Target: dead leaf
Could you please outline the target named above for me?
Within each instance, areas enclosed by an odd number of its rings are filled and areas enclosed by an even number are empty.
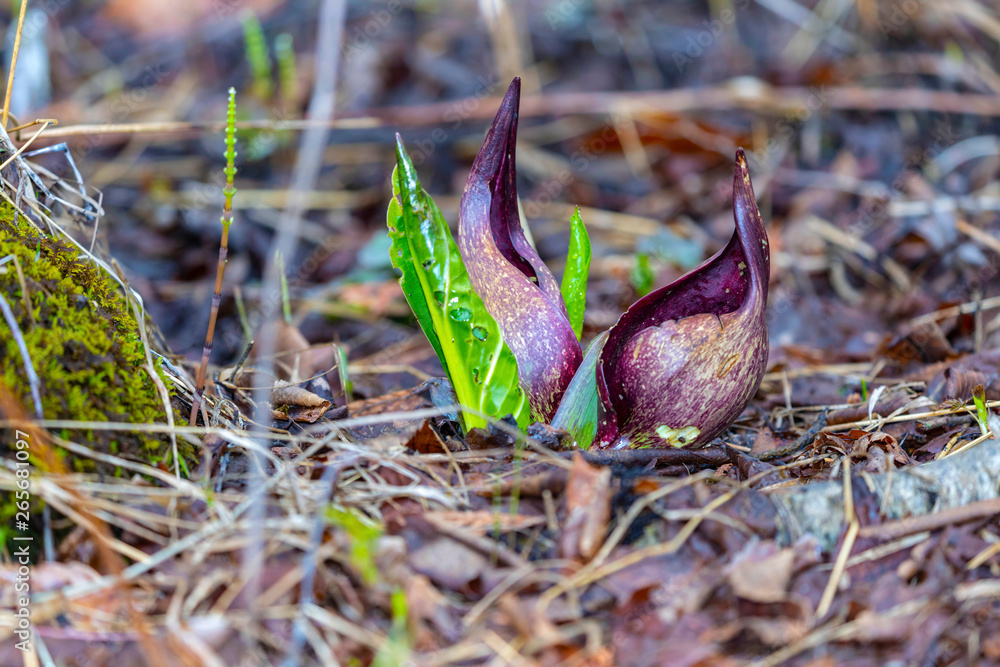
[[[763,603],[781,602],[787,598],[788,587],[792,574],[792,567],[795,560],[795,552],[792,548],[778,549],[774,542],[759,542],[755,541],[748,544],[737,556],[727,572],[727,579],[737,596],[747,600]]]
[[[755,457],[759,458],[763,454],[776,448],[779,446],[774,437],[771,429],[765,427],[760,429],[755,437],[754,442],[751,448],[751,454]]]
[[[406,443],[406,447],[410,450],[425,454],[435,454],[446,453],[448,450],[440,436],[433,428],[429,421],[425,420],[420,427]]]
[[[566,516],[565,523],[560,539],[560,554],[563,558],[589,561],[596,553],[603,542],[607,532],[611,506],[611,493],[610,486],[611,472],[609,468],[590,466],[580,453],[575,452],[566,490]]]
[[[312,423],[316,422],[332,405],[332,403],[305,389],[279,381],[275,383],[270,394],[270,398],[272,418]]]
[[[463,590],[473,581],[481,576],[489,565],[487,558],[480,553],[452,539],[442,537],[429,542],[411,554],[409,560],[411,567],[416,571],[425,575],[438,584],[450,590]]]

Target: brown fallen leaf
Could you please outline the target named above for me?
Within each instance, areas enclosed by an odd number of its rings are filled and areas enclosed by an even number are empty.
[[[413,451],[426,454],[434,454],[445,453],[448,451],[443,440],[426,419],[420,427],[406,443],[406,447]]]
[[[778,549],[774,542],[751,542],[738,554],[727,572],[727,580],[736,595],[746,600],[763,603],[779,602],[786,599],[796,553],[792,548]]]
[[[270,394],[271,412],[272,418],[312,423],[316,422],[332,405],[332,403],[305,389],[279,381],[275,383]]]
[[[481,576],[489,566],[487,558],[480,553],[452,539],[442,537],[429,542],[410,554],[409,561],[411,566],[416,572],[426,575],[429,579],[446,588],[455,591],[463,590],[473,581]]]
[[[607,532],[611,508],[611,491],[610,486],[611,472],[609,468],[590,466],[580,453],[574,453],[573,464],[567,483],[565,524],[559,542],[560,554],[563,558],[589,561],[596,553],[603,542]]]

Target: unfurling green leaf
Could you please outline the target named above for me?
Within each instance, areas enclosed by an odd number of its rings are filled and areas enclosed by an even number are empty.
[[[591,248],[588,234],[579,212],[579,207],[576,207],[571,218],[570,238],[567,259],[561,285],[561,293],[566,304],[569,321],[578,340],[581,338],[586,298],[587,283],[591,256]]]
[[[530,410],[526,398],[518,383],[518,373],[515,358],[505,343],[495,322],[472,287],[457,246],[440,211],[432,199],[422,188],[411,160],[397,134],[397,166],[393,174],[393,198],[390,202],[387,221],[392,242],[390,255],[393,266],[401,271],[400,284],[412,310],[448,375],[460,404],[496,418],[512,414],[522,429],[528,425]],[[465,428],[486,427],[486,419],[463,410],[462,419]]]
[[[982,435],[986,435],[990,432],[988,422],[988,410],[986,406],[985,389],[982,384],[977,384],[973,389],[973,400],[977,410],[977,421],[980,427]]]
[[[596,381],[596,366],[609,332],[605,331],[592,341],[585,353],[582,362],[564,394],[559,407],[552,421],[552,427],[565,430],[571,435],[577,446],[583,449],[589,448],[595,438],[599,416],[598,411],[599,396]]]
[[[645,253],[638,253],[636,256],[636,263],[630,274],[630,282],[639,297],[646,296],[650,291],[655,280],[655,276],[649,264],[649,256]]]

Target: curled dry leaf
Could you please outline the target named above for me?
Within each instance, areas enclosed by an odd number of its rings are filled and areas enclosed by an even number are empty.
[[[278,380],[270,392],[270,402],[272,406],[272,417],[278,419],[289,419],[293,421],[312,423],[316,422],[326,411],[332,407],[332,403],[305,389]]]
[[[607,533],[611,510],[611,490],[610,486],[611,472],[609,468],[590,466],[580,453],[573,455],[573,465],[568,478],[566,490],[566,516],[559,544],[560,548],[560,555],[564,558],[588,561],[595,555],[603,542]]]

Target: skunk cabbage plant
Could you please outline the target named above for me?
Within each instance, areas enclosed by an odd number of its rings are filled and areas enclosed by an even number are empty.
[[[568,430],[580,446],[606,448],[663,446],[692,447],[705,445],[736,420],[759,386],[768,356],[766,305],[769,276],[769,253],[766,232],[758,211],[743,150],[737,151],[733,189],[736,230],[728,244],[716,255],[671,284],[642,297],[626,311],[612,328],[596,337],[584,355],[578,342],[590,252],[586,233],[577,211],[572,221],[570,255],[561,288],[528,240],[520,221],[516,191],[515,152],[520,83],[516,78],[506,93],[498,113],[473,164],[460,207],[458,247],[471,287],[481,300],[483,320],[490,318],[507,346],[501,351],[514,356],[520,383],[535,418]]]
[[[494,319],[517,361],[519,375],[534,415],[545,421],[550,420],[558,407],[560,398],[580,365],[582,352],[568,314],[559,284],[528,241],[521,225],[516,190],[515,151],[520,80],[515,78],[507,92],[497,115],[472,166],[461,202],[459,224],[459,248],[473,287]]]
[[[634,303],[609,331],[596,366],[596,383],[600,398],[596,443],[600,447],[646,446],[663,443],[680,446],[704,445],[730,425],[741,414],[760,384],[768,356],[766,309],[769,274],[769,253],[766,232],[757,207],[743,150],[737,151],[734,184],[735,231],[725,249],[673,283],[651,293]]]

